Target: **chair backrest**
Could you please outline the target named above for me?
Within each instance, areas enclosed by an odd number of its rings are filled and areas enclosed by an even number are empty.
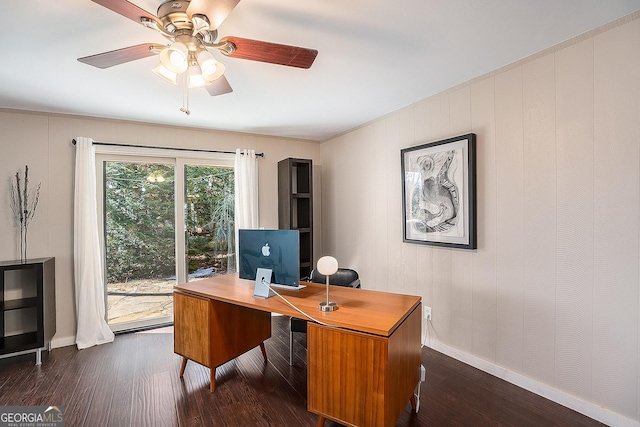
[[[358,273],[354,270],[346,268],[339,268],[337,272],[329,277],[329,283],[332,285],[342,286],[356,288],[360,288],[360,281]],[[308,280],[315,283],[319,283],[326,284],[326,276],[321,274],[315,269],[313,269]]]

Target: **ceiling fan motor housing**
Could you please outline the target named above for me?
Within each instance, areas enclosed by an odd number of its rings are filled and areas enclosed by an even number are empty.
[[[193,25],[186,12],[191,1],[185,0],[170,0],[163,3],[158,7],[157,14],[158,18],[162,21],[164,27],[168,32],[172,33],[177,30],[183,30],[181,29],[191,30],[193,29]]]

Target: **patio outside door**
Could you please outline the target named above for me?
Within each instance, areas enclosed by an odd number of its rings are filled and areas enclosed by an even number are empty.
[[[177,159],[144,161],[139,158],[102,160],[103,213],[107,322],[114,331],[132,330],[173,323],[173,285],[235,271],[234,196],[233,168]]]

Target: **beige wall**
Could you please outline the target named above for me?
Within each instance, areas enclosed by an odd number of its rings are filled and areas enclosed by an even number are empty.
[[[514,377],[532,389],[541,389],[557,400],[616,425],[640,421],[639,328],[640,166],[640,20],[636,16],[557,48],[408,107],[322,144],[324,251],[335,255],[341,265],[358,269],[364,288],[422,295],[425,304],[433,307],[433,321],[428,333],[431,345],[493,369],[507,379]],[[470,132],[477,133],[478,249],[473,252],[402,243],[400,149]]]
[[[25,164],[29,165],[31,184],[42,182],[40,201],[29,230],[28,257],[56,257],[56,288],[57,332],[53,342],[54,346],[74,344],[75,338],[75,303],[73,287],[73,185],[74,151],[71,141],[74,137],[83,136],[90,137],[97,141],[147,145],[235,151],[236,148],[249,148],[265,154],[265,158],[259,160],[259,195],[260,225],[266,228],[277,228],[277,162],[288,157],[310,158],[318,163],[315,173],[316,188],[314,209],[316,213],[315,246],[318,253],[321,247],[319,144],[313,142],[226,132],[187,129],[118,121],[0,110],[0,175],[3,180],[0,186],[0,260],[11,260],[19,258],[17,246],[18,234],[10,206],[10,179],[19,170],[23,170]]]

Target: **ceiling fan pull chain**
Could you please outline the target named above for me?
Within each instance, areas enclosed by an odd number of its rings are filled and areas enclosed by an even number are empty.
[[[182,81],[183,103],[183,107],[179,110],[190,116],[189,103],[188,80],[188,72],[184,72],[180,77]]]

